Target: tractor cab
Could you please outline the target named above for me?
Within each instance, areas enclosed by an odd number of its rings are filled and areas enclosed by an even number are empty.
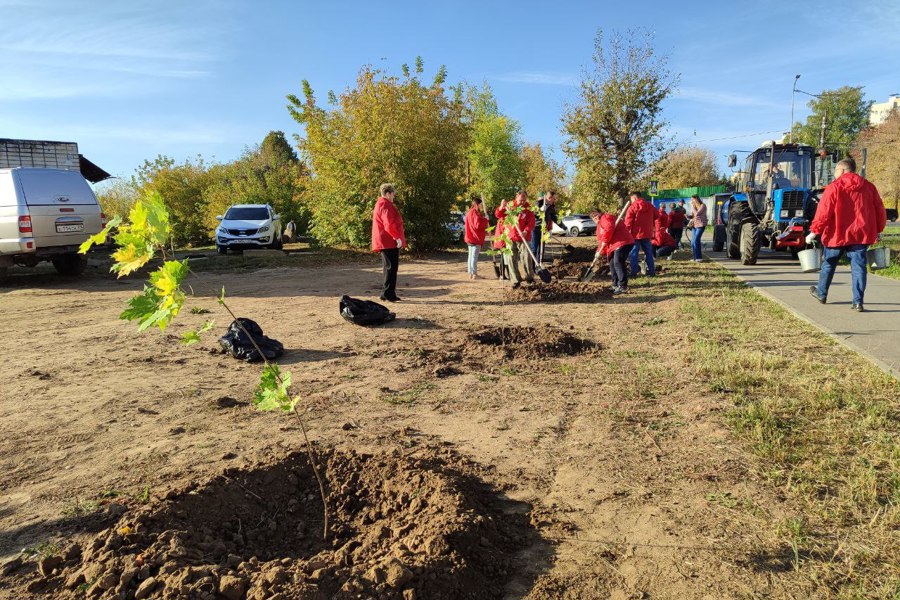
[[[755,264],[760,248],[764,245],[774,250],[789,250],[794,255],[805,246],[804,240],[818,204],[816,188],[825,186],[825,172],[830,177],[832,169],[822,172],[819,187],[815,179],[816,171],[825,168],[824,157],[817,157],[812,146],[769,142],[746,156],[743,170],[738,173],[737,191],[723,206],[721,214],[726,226],[726,241],[729,257],[741,259],[744,264]],[[728,161],[731,166],[736,165],[736,158],[733,154]]]

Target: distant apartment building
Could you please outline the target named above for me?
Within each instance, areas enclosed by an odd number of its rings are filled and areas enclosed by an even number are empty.
[[[891,112],[896,109],[900,109],[900,94],[892,94],[889,98],[887,102],[879,103],[875,103],[871,106],[869,116],[869,125],[874,127],[879,125],[886,121]]]

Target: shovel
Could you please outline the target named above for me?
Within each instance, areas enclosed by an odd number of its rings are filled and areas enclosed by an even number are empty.
[[[517,223],[515,227],[517,231],[522,239],[526,249],[537,267],[536,273],[543,283],[548,284],[551,282],[552,278],[551,274],[538,260],[533,253],[529,245],[524,242],[525,237]]]
[[[605,247],[605,242],[598,250],[591,264],[582,276],[581,281],[584,283],[590,282],[596,274],[603,248]],[[616,226],[623,219],[626,211],[631,204],[631,200],[629,199],[622,208],[616,219],[615,224]]]

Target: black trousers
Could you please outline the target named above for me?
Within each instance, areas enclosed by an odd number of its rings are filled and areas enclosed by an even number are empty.
[[[387,298],[396,298],[396,290],[397,276],[399,264],[399,249],[394,248],[392,249],[385,249],[380,251],[383,265],[384,282],[383,287],[382,297]]]
[[[628,269],[627,264],[629,256],[634,244],[629,244],[616,249],[613,253],[610,263],[610,270],[613,287],[627,288],[628,284]]]

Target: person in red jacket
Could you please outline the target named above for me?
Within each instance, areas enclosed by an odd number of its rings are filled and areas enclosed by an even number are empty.
[[[850,157],[837,163],[834,173],[835,179],[826,188],[818,207],[806,240],[807,244],[813,244],[818,237],[824,246],[823,263],[819,275],[818,286],[810,286],[810,293],[821,303],[825,303],[838,261],[846,253],[851,263],[852,309],[861,312],[865,309],[863,304],[866,285],[866,252],[868,246],[877,242],[886,224],[886,210],[876,187],[857,174],[855,161]]]
[[[659,204],[658,211],[656,223],[657,232],[660,228],[666,230],[669,226],[670,218],[665,209],[665,204]]]
[[[686,212],[682,204],[680,207],[673,203],[670,207],[668,232],[676,241],[677,246],[681,248],[681,240],[686,222],[687,222]]]
[[[503,280],[508,279],[508,271],[504,257],[503,250],[506,246],[504,239],[504,222],[508,201],[503,199],[499,206],[495,211],[496,224],[494,230],[494,239],[492,245],[494,253],[492,258],[495,272],[498,279]]]
[[[631,252],[634,244],[634,239],[624,221],[620,221],[612,214],[602,214],[595,210],[589,214],[597,225],[596,234],[598,241],[598,248],[595,255],[595,259],[602,255],[609,257],[611,278],[613,287],[613,294],[617,295],[628,292],[628,271],[626,265],[627,258]]]
[[[464,223],[464,239],[468,247],[468,260],[467,269],[470,279],[475,279],[478,277],[477,272],[478,260],[481,249],[485,242],[488,219],[483,208],[483,204],[481,198],[473,198],[471,206],[465,216]]]
[[[654,257],[657,258],[668,257],[671,261],[671,256],[677,247],[677,243],[673,237],[669,234],[665,228],[658,226],[655,233],[652,243],[654,250]]]
[[[513,288],[518,288],[523,280],[533,283],[534,277],[534,264],[529,253],[528,246],[536,224],[535,215],[527,201],[527,194],[524,190],[517,193],[516,197],[512,204],[513,212],[518,214],[514,224],[505,223],[505,230],[511,243],[511,252],[507,256],[508,266]],[[508,220],[508,210],[504,215],[505,220]]]
[[[401,300],[396,294],[396,286],[399,263],[399,253],[406,243],[402,216],[394,204],[395,191],[393,185],[385,183],[380,186],[380,196],[376,202],[373,212],[372,233],[372,249],[381,253],[384,277],[383,291],[379,299],[393,302]]]
[[[637,191],[630,194],[631,203],[626,212],[624,221],[634,239],[634,245],[631,251],[630,257],[631,273],[633,277],[639,274],[638,260],[640,251],[643,250],[647,265],[647,276],[655,276],[655,267],[652,244],[658,213],[657,209],[650,203],[643,199]]]

